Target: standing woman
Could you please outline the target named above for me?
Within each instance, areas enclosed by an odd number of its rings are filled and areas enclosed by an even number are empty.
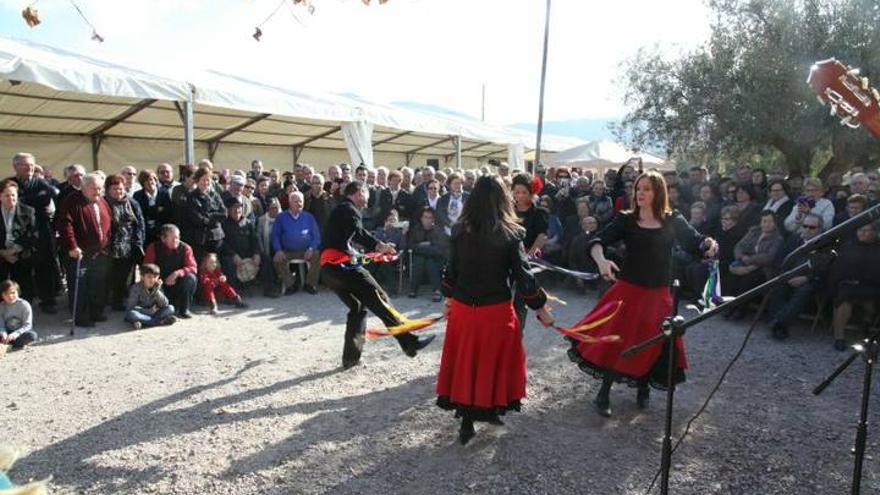
[[[536,256],[542,252],[548,239],[549,213],[545,210],[535,207],[533,200],[532,180],[527,174],[521,173],[512,178],[512,194],[515,214],[524,230],[522,234],[522,240],[524,248],[528,256]],[[527,306],[518,289],[514,299],[514,306],[521,329],[523,331],[527,310]]]
[[[135,265],[143,261],[144,251],[145,222],[138,202],[128,196],[125,187],[125,178],[120,175],[111,175],[106,178],[104,186],[105,192],[105,198],[110,209],[111,228],[110,233],[110,241],[107,249],[110,258],[108,292],[111,308],[116,311],[121,311],[125,309],[129,285],[133,282],[133,270]]]
[[[219,195],[211,192],[212,182],[211,172],[206,168],[199,168],[194,175],[195,188],[187,194],[185,205],[184,220],[184,238],[192,247],[197,260],[201,260],[206,252],[217,253],[224,237],[221,223],[226,217],[226,210]]]
[[[667,364],[666,346],[659,343],[633,356],[620,356],[623,350],[658,334],[663,320],[672,313],[673,299],[670,290],[670,277],[673,245],[677,243],[683,250],[697,253],[702,246],[707,257],[713,257],[718,246],[713,239],[701,235],[679,214],[669,208],[664,178],[658,172],[648,171],[639,176],[635,183],[635,205],[632,210],[622,212],[589,243],[590,252],[603,278],[615,281],[614,285],[605,293],[589,316],[612,302],[622,301],[618,315],[596,329],[592,336],[619,335],[621,340],[613,343],[590,345],[574,342],[567,355],[585,372],[604,381],[594,402],[600,415],[607,417],[611,415],[610,392],[613,382],[623,382],[638,388],[637,400],[640,408],[646,407],[649,397],[649,385],[665,389]],[[683,340],[676,336],[675,369],[672,383],[683,382],[686,365]],[[623,269],[605,258],[604,248],[622,240],[626,249]]]
[[[139,205],[144,218],[145,226],[145,232],[144,245],[148,245],[159,238],[158,232],[161,226],[173,222],[172,214],[173,210],[171,196],[167,189],[161,187],[155,173],[150,170],[142,170],[138,175],[137,180],[142,187],[131,196]]]
[[[524,229],[517,221],[507,189],[497,177],[483,176],[477,182],[453,232],[450,255],[442,286],[446,301],[447,327],[437,384],[437,405],[444,409],[456,411],[456,417],[462,418],[459,436],[463,445],[475,435],[473,421],[487,421],[493,424],[502,424],[499,416],[510,410],[520,410],[520,400],[525,396],[526,363],[519,324],[511,302],[512,288],[509,280],[515,280],[519,292],[528,306],[537,311],[538,318],[547,325],[552,320],[546,307],[546,295],[530,273],[522,240]]]

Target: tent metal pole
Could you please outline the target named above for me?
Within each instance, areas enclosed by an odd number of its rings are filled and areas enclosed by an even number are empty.
[[[535,153],[535,157],[530,172],[534,174],[541,157],[541,146],[543,126],[544,98],[548,48],[549,36],[550,18],[551,0],[547,0],[545,20],[544,39],[542,64],[540,85],[539,108]]]
[[[194,134],[193,111],[193,105],[192,101],[183,101],[183,107],[184,149],[184,160],[186,164],[195,164],[194,157]]]
[[[455,141],[456,145],[456,163],[457,163],[456,167],[459,171],[463,168],[462,145],[462,140],[460,135],[457,136]]]

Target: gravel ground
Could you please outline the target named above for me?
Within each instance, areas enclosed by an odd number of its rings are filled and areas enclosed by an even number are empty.
[[[655,391],[649,411],[637,411],[633,391],[617,386],[612,393],[615,417],[602,420],[589,405],[598,386],[566,359],[563,338],[530,320],[524,337],[529,357],[528,397],[522,413],[507,415],[505,428],[478,425],[477,437],[465,448],[457,444],[457,424],[450,413],[433,406],[433,389],[442,343],[442,326],[431,330],[439,340],[413,360],[404,356],[391,338],[367,343],[363,366],[344,372],[339,368],[345,313],[331,292],[313,296],[301,293],[279,299],[252,298],[249,311],[205,315],[165,328],[129,332],[117,312],[110,321],[70,339],[63,319],[37,315],[43,342],[0,359],[4,385],[0,408],[1,440],[27,451],[12,474],[18,481],[54,474],[53,490],[58,494],[138,493],[181,494],[396,493],[435,495],[441,493],[643,493],[658,466],[664,399]],[[853,442],[861,388],[862,366],[853,366],[819,398],[809,391],[846,356],[832,350],[830,336],[799,329],[788,343],[773,342],[761,327],[708,409],[673,458],[673,494],[848,494]],[[691,372],[676,396],[676,432],[696,410],[745,336],[747,325],[717,319],[696,328],[687,335]],[[880,399],[875,393],[862,493],[880,493],[880,448],[876,429]],[[560,323],[574,323],[596,299],[559,290],[569,305],[555,310]],[[435,314],[441,307],[425,299],[396,298],[395,303],[408,314]]]

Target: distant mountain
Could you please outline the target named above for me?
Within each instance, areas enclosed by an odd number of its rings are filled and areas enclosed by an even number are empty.
[[[613,132],[608,128],[610,124],[618,123],[618,119],[576,119],[578,120],[554,121],[545,121],[543,128],[544,134],[575,137],[588,141],[605,139],[610,140],[614,140]],[[536,123],[518,123],[511,126],[514,127],[534,132],[538,129]]]
[[[609,127],[610,124],[617,123],[618,119],[578,119],[562,121],[545,121],[544,126],[544,133],[550,135],[573,137],[588,141],[605,139],[613,141],[614,137]],[[442,115],[478,122],[478,117],[431,104],[408,101],[395,101],[390,104],[397,107],[415,111],[419,111]],[[536,132],[536,123],[518,123],[506,127],[511,127]],[[341,95],[357,99],[361,99],[358,95],[350,93],[344,93]]]

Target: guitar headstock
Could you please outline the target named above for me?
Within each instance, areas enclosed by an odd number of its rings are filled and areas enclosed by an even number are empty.
[[[863,125],[875,136],[880,137],[880,92],[871,86],[867,78],[859,76],[859,69],[854,69],[833,58],[827,60],[816,62],[811,68],[807,82],[818,95],[820,102],[829,104],[831,108],[831,114],[841,118],[841,124],[853,128],[857,128]]]

